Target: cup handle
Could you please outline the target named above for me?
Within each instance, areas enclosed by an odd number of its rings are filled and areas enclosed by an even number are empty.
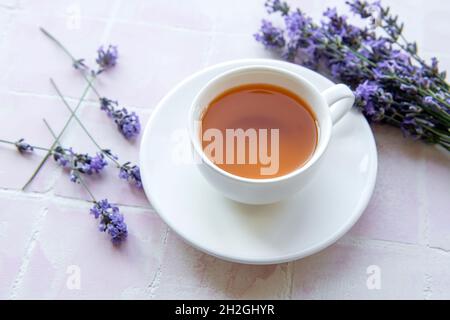
[[[353,93],[349,87],[343,84],[338,84],[322,92],[322,94],[330,108],[332,123],[335,124],[339,122],[342,118],[352,107],[355,101],[355,97]]]

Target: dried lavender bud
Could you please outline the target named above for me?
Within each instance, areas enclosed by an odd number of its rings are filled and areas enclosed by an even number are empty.
[[[110,236],[113,244],[117,245],[124,241],[128,235],[127,226],[124,221],[124,217],[120,212],[118,207],[109,203],[110,202],[106,199],[95,202],[93,207],[90,209],[90,213],[94,215],[95,219],[100,219],[99,227],[99,231],[103,232],[107,232]]]
[[[125,108],[118,108],[118,102],[105,98],[100,98],[100,108],[105,111],[108,116],[113,119],[116,124],[118,129],[126,139],[131,139],[140,134],[141,128],[139,116],[134,112],[130,112]]]
[[[120,167],[119,177],[122,179],[126,180],[137,187],[138,188],[142,188],[142,182],[141,177],[140,170],[139,166],[135,165],[131,166],[129,161]]]
[[[100,68],[98,72],[96,73],[100,73],[109,69],[110,69],[116,65],[118,57],[118,51],[116,46],[110,45],[106,48],[106,51],[102,45],[97,51],[98,55],[96,59],[96,61]]]
[[[266,48],[274,49],[278,48],[279,49],[285,46],[284,32],[279,28],[274,27],[271,22],[267,21],[268,20],[263,20],[260,32],[254,35],[255,39],[260,42],[263,43]]]
[[[59,146],[54,149],[53,154],[53,158],[58,165],[62,167],[70,170],[70,180],[73,182],[79,182],[78,173],[90,175],[100,173],[104,168],[107,164],[103,154],[99,153],[93,157],[87,154],[82,154],[76,153],[71,149],[73,148],[65,149]]]
[[[15,143],[16,148],[17,148],[20,153],[30,153],[34,151],[34,148],[29,144],[25,142],[23,138],[22,138],[16,142]]]

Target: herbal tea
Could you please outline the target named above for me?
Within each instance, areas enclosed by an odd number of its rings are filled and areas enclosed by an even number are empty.
[[[305,165],[314,153],[318,140],[318,130],[315,117],[309,106],[297,95],[281,87],[265,84],[251,84],[233,88],[223,93],[214,99],[205,110],[201,120],[201,137],[203,150],[210,160],[223,170],[238,176],[254,179],[269,179],[285,175]]]

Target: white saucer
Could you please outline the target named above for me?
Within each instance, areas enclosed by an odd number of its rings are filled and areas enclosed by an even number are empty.
[[[253,64],[278,66],[296,72],[312,81],[321,91],[331,86],[332,82],[316,73],[296,65],[274,60],[253,59],[233,61],[213,66],[195,74],[176,86],[157,106],[144,132],[140,152],[141,173],[145,191],[153,207],[170,228],[195,247],[207,253],[229,261],[251,264],[273,264],[299,259],[317,252],[334,243],[352,227],[365,209],[372,194],[376,179],[377,165],[377,156],[375,143],[370,127],[362,115],[356,109],[346,115],[335,128],[329,147],[324,157],[322,167],[315,180],[306,188],[293,198],[276,204],[263,206],[252,206],[239,204],[225,198],[208,184],[186,154],[190,154],[190,146],[186,128],[189,106],[195,95],[205,83],[220,73],[238,66]]]

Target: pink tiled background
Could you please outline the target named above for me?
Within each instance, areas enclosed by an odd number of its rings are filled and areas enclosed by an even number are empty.
[[[295,262],[269,266],[247,266],[222,261],[202,253],[183,243],[159,218],[142,193],[118,181],[113,167],[105,171],[101,178],[88,181],[94,193],[119,203],[129,225],[130,237],[120,249],[114,248],[105,235],[98,232],[89,210],[88,196],[82,188],[69,182],[66,175],[50,161],[25,193],[20,189],[43,155],[21,156],[9,146],[0,145],[0,298],[139,298],[246,298],[307,299],[326,298],[411,299],[450,298],[450,157],[431,146],[404,139],[397,130],[377,125],[374,129],[379,155],[379,173],[375,192],[367,210],[354,228],[333,246],[314,256]],[[178,82],[203,67],[229,59],[270,56],[251,38],[264,14],[263,0],[70,0],[66,1],[0,0],[0,138],[12,140],[24,137],[38,145],[49,146],[52,140],[41,120],[45,118],[59,131],[69,114],[55,95],[48,81],[53,76],[73,107],[84,88],[83,80],[62,53],[39,32],[38,26],[44,26],[70,47],[77,57],[84,57],[91,61],[99,44],[115,43],[120,47],[120,62],[115,70],[102,77],[97,84],[98,90],[136,111],[145,124],[157,102]],[[438,56],[444,69],[450,70],[450,2],[436,0],[386,1],[405,20],[407,37],[418,40],[424,57]],[[133,162],[138,160],[138,141],[131,144],[123,139],[97,108],[93,94],[80,110],[80,117],[100,143]],[[95,148],[74,121],[63,138],[64,143],[84,152],[96,152]],[[328,6],[344,7],[344,1],[318,1],[296,0],[289,3],[297,4],[316,18]],[[369,290],[367,268],[373,265],[379,266],[381,273],[381,290]],[[81,273],[80,289],[75,289],[69,284],[74,268]]]

